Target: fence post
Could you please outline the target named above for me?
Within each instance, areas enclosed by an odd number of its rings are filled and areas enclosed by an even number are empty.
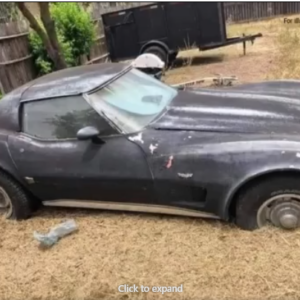
[[[4,93],[3,87],[0,79],[0,93],[2,94],[0,95],[0,100],[2,95],[3,96],[5,93]],[[1,78],[0,78],[1,79]]]
[[[5,87],[9,86],[9,81],[8,83],[7,75],[5,70],[5,66],[0,65],[0,88],[2,95],[6,94],[9,90]]]

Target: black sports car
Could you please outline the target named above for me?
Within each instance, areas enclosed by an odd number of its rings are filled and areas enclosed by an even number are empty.
[[[243,229],[252,230],[263,226],[268,223],[287,229],[295,228],[300,225],[300,81],[279,81],[242,85],[221,90],[199,89],[180,91],[126,64],[108,63],[67,69],[47,75],[25,85],[6,95],[0,102],[0,204],[6,218],[26,219],[38,205],[89,208],[183,215],[187,216],[217,218],[234,222]]]

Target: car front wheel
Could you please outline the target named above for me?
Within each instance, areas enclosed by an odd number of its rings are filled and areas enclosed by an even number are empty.
[[[261,228],[269,224],[284,229],[294,229],[300,227],[300,177],[292,175],[280,176],[267,178],[259,182],[252,184],[240,192],[237,199],[236,206],[235,217],[236,225],[242,229],[247,230],[254,230],[258,228]]]
[[[6,219],[12,219],[19,220],[26,219],[30,217],[31,211],[31,205],[29,197],[25,191],[18,183],[5,173],[0,171],[0,214]]]

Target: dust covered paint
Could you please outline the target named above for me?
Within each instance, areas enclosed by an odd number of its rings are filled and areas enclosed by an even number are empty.
[[[108,65],[93,67],[85,67],[46,76],[7,95],[0,101],[0,166],[36,198],[53,205],[84,207],[109,207],[113,209],[117,207],[139,207],[139,211],[171,211],[182,212],[183,215],[207,215],[229,220],[229,208],[238,190],[251,180],[279,172],[300,172],[300,81],[277,81],[229,87],[225,90],[193,89],[175,92],[172,88],[161,83],[161,88],[172,92],[174,96],[151,121],[143,123],[142,129],[123,134],[121,130],[112,134],[104,135],[102,128],[97,128],[99,136],[82,140],[76,139],[76,133],[81,128],[74,127],[81,119],[75,118],[76,122],[70,122],[72,137],[68,139],[44,140],[23,132],[20,120],[21,106],[29,102],[60,96],[89,93],[89,89],[101,88],[102,84],[109,84],[110,80],[118,80],[124,70],[124,64]],[[46,88],[67,81],[69,89],[64,91],[61,84],[56,91]],[[115,120],[108,121],[99,114],[102,123],[109,127]],[[94,76],[98,77],[100,86],[96,87],[96,80],[88,81]],[[34,178],[34,184],[28,183],[28,178]],[[65,122],[60,122],[60,126],[65,130]],[[146,114],[137,118],[149,118]],[[86,122],[82,122],[82,127],[87,126]]]
[[[300,118],[299,114],[300,106],[300,91],[298,90],[299,82],[280,81],[261,83],[249,85],[243,85],[226,89],[221,91],[217,90],[200,89],[196,90],[180,92],[174,100],[166,114],[155,123],[153,127],[159,129],[215,131],[218,132],[224,132],[274,134],[282,133],[291,134],[295,134],[300,132]],[[280,88],[285,85],[289,87],[284,89]],[[180,100],[184,97],[184,101]]]

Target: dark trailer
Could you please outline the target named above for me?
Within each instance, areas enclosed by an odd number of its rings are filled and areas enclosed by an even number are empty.
[[[250,40],[253,44],[254,39],[263,35],[259,33],[255,35],[231,38],[227,38],[223,3],[219,2],[159,2],[151,4],[117,11],[103,14],[102,19],[104,27],[108,50],[112,61],[127,60],[134,58],[140,54],[145,53],[153,53],[157,55],[164,61],[170,63],[176,58],[178,51],[196,46],[201,50],[208,50],[243,42],[245,54],[245,42]]]

